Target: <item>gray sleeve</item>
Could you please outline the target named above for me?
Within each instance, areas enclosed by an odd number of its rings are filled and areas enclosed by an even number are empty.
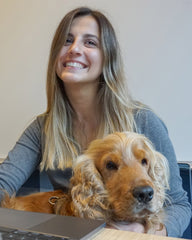
[[[151,111],[140,111],[140,113],[137,113],[135,118],[138,129],[138,132],[143,134],[149,138],[154,145],[157,151],[161,152],[168,160],[169,164],[170,172],[170,189],[167,193],[171,200],[171,205],[165,206],[166,215],[166,219],[164,223],[168,232],[168,236],[175,237],[182,237],[183,233],[187,227],[189,223],[191,216],[191,207],[188,201],[187,193],[183,189],[182,184],[182,180],[180,176],[179,169],[176,158],[174,150],[172,144],[168,135],[168,132],[166,127],[160,118],[159,118]]]
[[[39,119],[35,119],[23,133],[19,139],[16,143],[14,147],[9,153],[7,157],[4,162],[0,166],[0,189],[4,189],[11,195],[19,190],[19,189],[29,177],[39,164],[41,157],[41,127],[42,129],[41,123]],[[3,191],[0,191],[0,200],[3,195]]]

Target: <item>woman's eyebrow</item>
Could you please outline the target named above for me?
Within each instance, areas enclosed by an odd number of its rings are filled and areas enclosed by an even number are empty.
[[[84,37],[87,38],[91,37],[92,38],[96,38],[99,42],[99,40],[98,36],[97,36],[93,34],[85,34]]]
[[[68,32],[67,37],[73,37],[73,34],[69,33]]]
[[[84,33],[83,38],[94,38],[98,41],[100,41],[99,37],[97,35],[88,33],[86,34],[85,35]],[[67,33],[69,34],[66,36],[70,37],[74,37],[75,36],[71,33]]]

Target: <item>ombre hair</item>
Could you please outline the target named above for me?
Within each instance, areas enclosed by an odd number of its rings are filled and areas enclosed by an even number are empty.
[[[101,124],[98,130],[98,138],[117,131],[135,131],[136,127],[134,119],[134,110],[140,106],[137,103],[133,101],[127,88],[124,73],[119,44],[116,37],[114,29],[108,19],[99,11],[84,7],[82,7],[71,11],[62,19],[57,29],[52,42],[49,59],[47,74],[47,109],[45,113],[46,118],[45,125],[45,147],[41,164],[41,170],[46,169],[53,169],[57,168],[62,169],[73,166],[73,163],[76,158],[82,151],[80,144],[75,139],[73,131],[73,119],[75,113],[67,97],[62,80],[57,76],[56,72],[57,58],[59,53],[65,42],[71,27],[73,20],[78,17],[91,16],[95,19],[99,27],[101,50],[103,54],[103,70],[99,80],[98,97],[98,101],[101,107]]]

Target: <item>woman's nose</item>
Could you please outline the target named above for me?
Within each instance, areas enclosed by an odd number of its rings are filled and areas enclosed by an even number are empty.
[[[82,53],[82,47],[80,43],[75,41],[71,44],[71,45],[69,49],[69,53],[72,55],[81,55]]]

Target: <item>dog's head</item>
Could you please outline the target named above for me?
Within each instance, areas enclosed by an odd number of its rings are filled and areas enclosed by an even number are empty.
[[[81,207],[81,211],[88,206],[91,213],[93,208],[92,217],[96,216],[102,217],[102,213],[104,215],[109,214],[109,217],[115,220],[122,220],[135,221],[138,219],[144,219],[150,216],[158,213],[163,206],[165,199],[165,192],[168,187],[168,180],[169,174],[167,160],[163,155],[156,151],[149,140],[142,135],[130,132],[119,132],[109,135],[104,138],[93,141],[85,153],[77,159],[77,163],[74,169],[74,176],[71,181],[73,185],[72,194],[77,204]],[[83,208],[81,203],[82,197],[85,204]]]

